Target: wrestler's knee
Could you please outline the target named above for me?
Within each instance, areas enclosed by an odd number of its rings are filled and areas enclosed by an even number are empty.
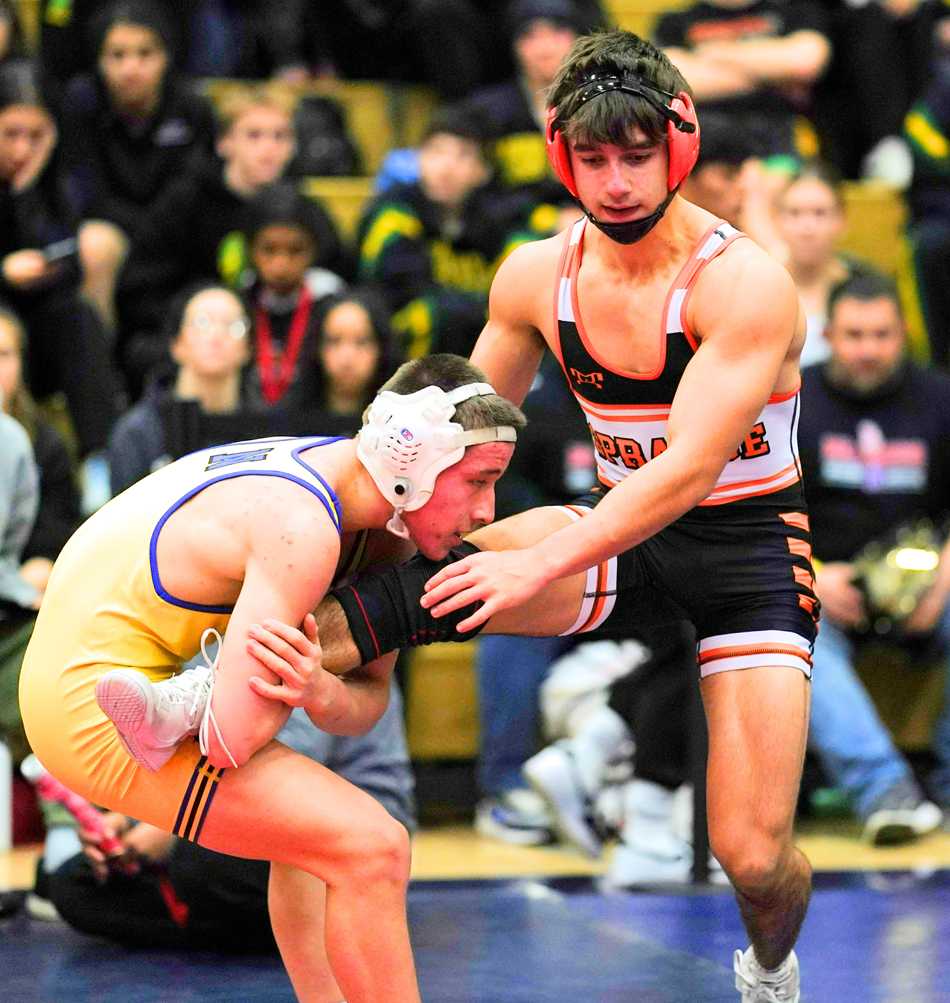
[[[404,886],[408,884],[410,871],[410,837],[405,827],[380,807],[376,810],[375,809],[356,820],[346,837],[346,843],[340,875],[335,883],[355,883],[361,888],[382,884]]]
[[[710,848],[736,888],[750,894],[767,891],[780,880],[791,845],[789,836],[758,824],[738,825],[734,823],[730,825],[711,826],[710,831]]]

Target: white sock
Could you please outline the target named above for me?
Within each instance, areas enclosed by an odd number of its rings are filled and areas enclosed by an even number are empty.
[[[43,852],[43,868],[48,873],[53,873],[67,860],[81,852],[82,846],[76,828],[65,825],[57,825],[50,828],[46,835]]]

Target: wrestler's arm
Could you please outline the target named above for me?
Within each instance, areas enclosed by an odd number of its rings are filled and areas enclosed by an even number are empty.
[[[242,764],[274,737],[290,713],[288,706],[256,695],[248,681],[253,676],[264,676],[267,682],[276,683],[279,677],[267,671],[248,650],[247,639],[250,626],[271,619],[298,625],[330,587],[340,545],[337,531],[320,505],[288,482],[252,500],[251,520],[255,528],[248,545],[243,581],[222,643],[212,696],[212,710],[220,735],[210,726],[208,738],[208,757],[213,766],[225,767]],[[321,554],[320,560],[304,560],[302,554]]]
[[[471,354],[471,361],[482,370],[498,394],[520,405],[529,390],[543,355],[545,343],[539,331],[540,312],[546,300],[548,310],[553,310],[552,297],[542,295],[547,286],[542,281],[545,268],[553,272],[557,251],[557,240],[563,241],[563,236],[520,246],[505,259],[495,276],[490,290],[488,320]]]
[[[501,554],[475,554],[435,575],[422,602],[439,616],[480,600],[484,603],[477,613],[457,625],[463,631],[480,624],[500,610],[516,606],[557,579],[571,575],[633,547],[697,505],[710,493],[720,474],[773,392],[783,365],[790,365],[791,345],[801,322],[796,291],[787,271],[750,241],[742,241],[709,265],[697,284],[688,309],[691,328],[702,340],[684,373],[668,416],[668,449],[612,489],[591,514],[550,535],[542,544]]]

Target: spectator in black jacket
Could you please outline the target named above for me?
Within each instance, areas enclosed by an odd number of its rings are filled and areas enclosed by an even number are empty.
[[[809,745],[820,757],[831,780],[848,794],[868,840],[876,843],[908,841],[939,826],[942,812],[926,798],[875,709],[853,667],[856,656],[874,637],[879,613],[861,588],[859,555],[870,542],[884,543],[906,521],[927,517],[937,525],[945,523],[950,509],[950,382],[944,374],[906,361],[905,334],[896,290],[890,281],[869,271],[844,281],[830,295],[827,337],[832,352],[826,364],[803,369],[801,420],[798,435],[814,545],[815,590],[822,604],[822,627],[815,645]],[[950,641],[950,545],[943,546],[932,584],[919,597],[899,628],[881,639],[898,647],[933,635],[941,644],[942,661],[947,662]],[[950,703],[946,703],[935,726],[933,744],[938,766],[931,779],[934,801],[950,809]],[[945,689],[950,689],[950,669],[946,669]]]
[[[535,203],[547,203],[557,206],[571,202],[562,185],[554,177],[549,166],[545,148],[544,129],[546,114],[546,93],[553,81],[559,66],[579,32],[581,18],[571,0],[514,0],[507,13],[506,21],[510,34],[517,72],[510,80],[477,91],[471,98],[471,104],[485,119],[496,177],[504,188],[522,193]]]
[[[434,115],[419,149],[419,181],[387,188],[364,212],[357,235],[359,279],[377,286],[389,303],[394,331],[403,338],[406,357],[415,358],[435,351],[468,355],[485,321],[490,283],[503,258],[519,243],[538,238],[522,217],[520,205],[511,205],[490,182],[491,171],[485,148],[486,133],[483,120],[475,111],[455,106]]]
[[[68,84],[59,114],[63,137],[63,151],[73,204],[85,222],[80,235],[86,267],[85,290],[108,322],[114,325],[114,279],[126,252],[128,238],[134,234],[145,212],[179,177],[212,158],[214,119],[209,101],[188,89],[173,71],[171,34],[160,9],[147,0],[121,0],[109,6],[96,22],[96,71],[78,75]]]
[[[116,389],[107,337],[97,313],[82,300],[79,293],[83,271],[78,249],[77,222],[66,195],[56,159],[57,131],[30,69],[25,73],[20,66],[0,69],[0,293],[16,311],[28,332],[28,386],[38,399],[60,390],[65,394],[82,455],[103,447],[117,410]]]

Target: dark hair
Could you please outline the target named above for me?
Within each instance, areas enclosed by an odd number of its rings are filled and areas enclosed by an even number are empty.
[[[869,267],[863,267],[831,288],[828,299],[827,311],[829,319],[833,316],[836,305],[843,299],[855,299],[862,302],[868,302],[885,297],[894,303],[899,314],[902,315],[900,297],[896,283],[889,277]]]
[[[329,246],[336,244],[336,237],[328,227],[326,215],[321,211],[312,199],[302,194],[293,182],[282,181],[268,186],[256,194],[245,203],[242,214],[242,228],[248,242],[252,241],[261,230],[274,225],[294,226],[308,233],[315,246],[315,255]]]
[[[164,10],[148,0],[117,0],[98,14],[91,23],[89,33],[91,52],[98,58],[107,35],[111,29],[117,25],[127,25],[147,29],[157,37],[169,58],[169,63],[173,61],[177,40],[176,33]]]
[[[435,135],[446,134],[469,140],[476,144],[484,156],[487,151],[487,146],[490,136],[490,127],[484,116],[478,109],[460,104],[441,106],[433,114],[423,134],[421,143],[424,143]]]
[[[49,109],[43,94],[39,69],[33,60],[17,60],[0,64],[0,110],[12,105],[26,105]]]
[[[727,115],[721,112],[704,112],[702,122],[702,140],[695,170],[714,163],[739,166],[755,154],[754,138],[744,126],[740,118]]]
[[[559,26],[567,27],[579,34],[582,28],[581,17],[575,4],[570,0],[512,0],[504,19],[507,34],[513,44],[524,33],[534,20],[547,20]]]
[[[474,382],[487,382],[485,375],[468,360],[460,356],[444,353],[430,355],[404,363],[384,385],[383,389],[406,395],[429,386],[437,386],[446,391]],[[466,430],[510,425],[519,430],[526,426],[526,418],[517,405],[498,395],[475,396],[459,404],[453,418]]]
[[[632,127],[639,127],[652,142],[659,143],[666,138],[668,121],[648,99],[616,91],[607,93],[582,103],[579,99],[590,74],[595,73],[634,77],[664,92],[675,95],[681,92],[692,93],[686,80],[665,54],[649,42],[630,32],[616,30],[580,36],[574,43],[549,90],[548,107],[557,109],[562,128],[570,139],[584,142],[626,145]],[[669,98],[661,94],[656,99],[668,104]]]
[[[838,206],[842,208],[844,204],[843,183],[843,177],[836,167],[829,163],[818,158],[811,158],[802,162],[792,173],[786,186],[785,191],[798,181],[807,180],[815,180],[825,185],[832,193]],[[704,144],[706,137],[704,130],[703,137]],[[703,126],[705,130],[705,117]]]

